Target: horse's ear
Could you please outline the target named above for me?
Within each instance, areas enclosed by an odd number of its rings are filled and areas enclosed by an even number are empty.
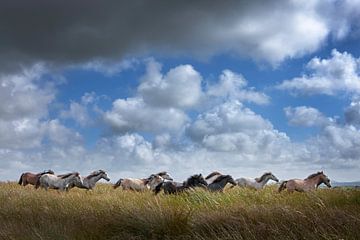
[[[202,177],[202,174],[200,172],[199,177]]]

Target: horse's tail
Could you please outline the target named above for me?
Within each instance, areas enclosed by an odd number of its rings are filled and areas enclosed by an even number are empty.
[[[286,185],[288,181],[283,181],[280,186],[278,190],[279,193],[286,188]]]
[[[18,182],[19,185],[22,185],[23,181],[22,179],[24,175],[24,173],[22,173]]]
[[[113,186],[114,189],[118,188],[121,184],[121,183],[123,180],[121,177]]]
[[[157,195],[161,190],[163,186],[164,182],[162,182],[158,184],[153,191],[154,191],[155,195]]]

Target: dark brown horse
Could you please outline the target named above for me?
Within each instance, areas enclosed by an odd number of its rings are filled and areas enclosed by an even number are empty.
[[[44,174],[53,174],[55,173],[51,170],[47,170],[36,174],[29,172],[22,173],[22,175],[20,177],[18,184],[21,185],[25,186],[29,184],[33,185],[35,186],[38,181],[39,178]]]

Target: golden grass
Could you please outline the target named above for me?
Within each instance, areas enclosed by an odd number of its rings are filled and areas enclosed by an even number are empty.
[[[229,189],[224,193],[212,193],[200,190],[186,194],[167,196],[162,194],[155,196],[149,192],[140,193],[123,191],[119,189],[113,190],[109,184],[100,184],[91,192],[87,192],[81,189],[73,189],[67,193],[60,193],[53,191],[35,190],[32,186],[22,187],[14,183],[1,183],[0,188],[0,239],[7,239],[350,239],[360,239],[360,191],[345,189],[322,189],[312,193],[278,194],[275,187],[268,187],[261,191],[256,191],[237,188]]]

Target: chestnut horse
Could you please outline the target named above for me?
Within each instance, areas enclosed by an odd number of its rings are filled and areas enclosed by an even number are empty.
[[[36,174],[29,172],[22,173],[18,182],[19,185],[27,186],[26,185],[30,184],[35,186],[39,178],[44,174],[53,174],[55,173],[51,170],[47,170]]]
[[[282,182],[278,190],[280,192],[285,189],[287,189],[289,193],[290,192],[296,191],[300,192],[304,192],[311,191],[317,189],[320,184],[324,183],[327,187],[331,188],[330,181],[330,180],[322,171],[310,175],[305,179],[304,180],[298,179],[292,179],[285,181]]]

